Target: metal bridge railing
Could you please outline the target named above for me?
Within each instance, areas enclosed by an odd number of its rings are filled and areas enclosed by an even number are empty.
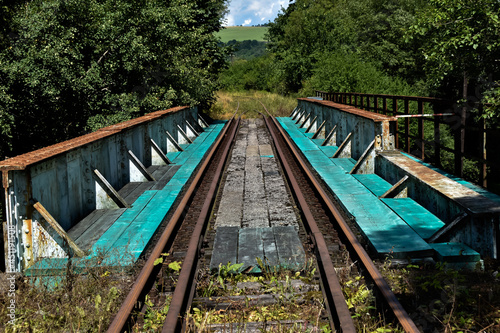
[[[458,176],[464,178],[464,170],[468,161],[477,165],[478,173],[474,179],[469,179],[484,187],[488,187],[488,168],[499,170],[499,165],[494,165],[486,159],[487,153],[486,145],[487,133],[492,131],[487,130],[484,118],[474,122],[467,106],[459,105],[452,101],[443,99],[427,97],[406,96],[375,94],[330,92],[316,91],[316,96],[329,101],[352,106],[369,111],[397,117],[398,121],[395,134],[396,148],[401,150]],[[476,107],[481,115],[483,106],[479,104]],[[466,142],[466,135],[470,142]]]

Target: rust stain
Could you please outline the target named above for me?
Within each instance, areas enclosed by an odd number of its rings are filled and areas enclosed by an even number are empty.
[[[373,120],[374,122],[389,121],[397,121],[397,117],[388,116],[381,114],[356,108],[356,107],[343,104],[336,103],[331,101],[311,99],[307,98],[298,98],[298,100],[306,101],[312,103],[326,106],[330,107],[352,114],[356,115]]]
[[[52,145],[44,148],[11,158],[5,160],[0,162],[0,168],[3,174],[10,170],[23,170],[28,166],[54,156],[71,151],[71,150],[110,136],[120,132],[162,117],[168,114],[175,113],[190,107],[186,106],[180,106],[169,109],[149,113],[141,117],[103,128],[95,132],[80,136],[76,138]],[[5,178],[4,180],[4,188],[5,186]]]

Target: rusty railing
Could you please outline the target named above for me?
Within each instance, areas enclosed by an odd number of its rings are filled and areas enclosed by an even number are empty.
[[[394,116],[398,118],[395,135],[396,148],[454,174],[459,177],[473,181],[484,188],[488,187],[488,168],[494,169],[496,167],[486,159],[487,154],[486,143],[487,133],[486,124],[483,117],[479,120],[474,120],[467,106],[462,106],[452,101],[438,98],[409,96],[354,93],[337,93],[316,91],[316,96],[323,99],[386,115]],[[469,161],[477,165],[477,171],[475,177],[464,174],[465,164],[470,165]],[[482,104],[477,106],[480,115],[482,111]],[[466,142],[466,135],[470,142]]]

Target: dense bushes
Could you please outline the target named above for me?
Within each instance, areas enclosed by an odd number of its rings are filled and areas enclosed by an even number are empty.
[[[219,71],[226,66],[226,54],[213,33],[221,29],[221,20],[226,9],[224,0],[206,1],[177,0],[166,2],[162,1],[82,0],[37,0],[24,3],[19,10],[13,6],[8,15],[10,32],[2,30],[0,57],[0,157],[24,152],[78,135],[112,123],[176,105],[196,105],[209,103],[214,97]]]

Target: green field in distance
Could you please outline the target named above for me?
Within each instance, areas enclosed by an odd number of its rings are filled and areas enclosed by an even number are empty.
[[[217,35],[220,37],[222,42],[226,43],[231,40],[241,41],[246,40],[250,40],[265,41],[264,36],[268,29],[267,27],[251,27],[234,26],[230,27],[227,27],[218,32]]]

